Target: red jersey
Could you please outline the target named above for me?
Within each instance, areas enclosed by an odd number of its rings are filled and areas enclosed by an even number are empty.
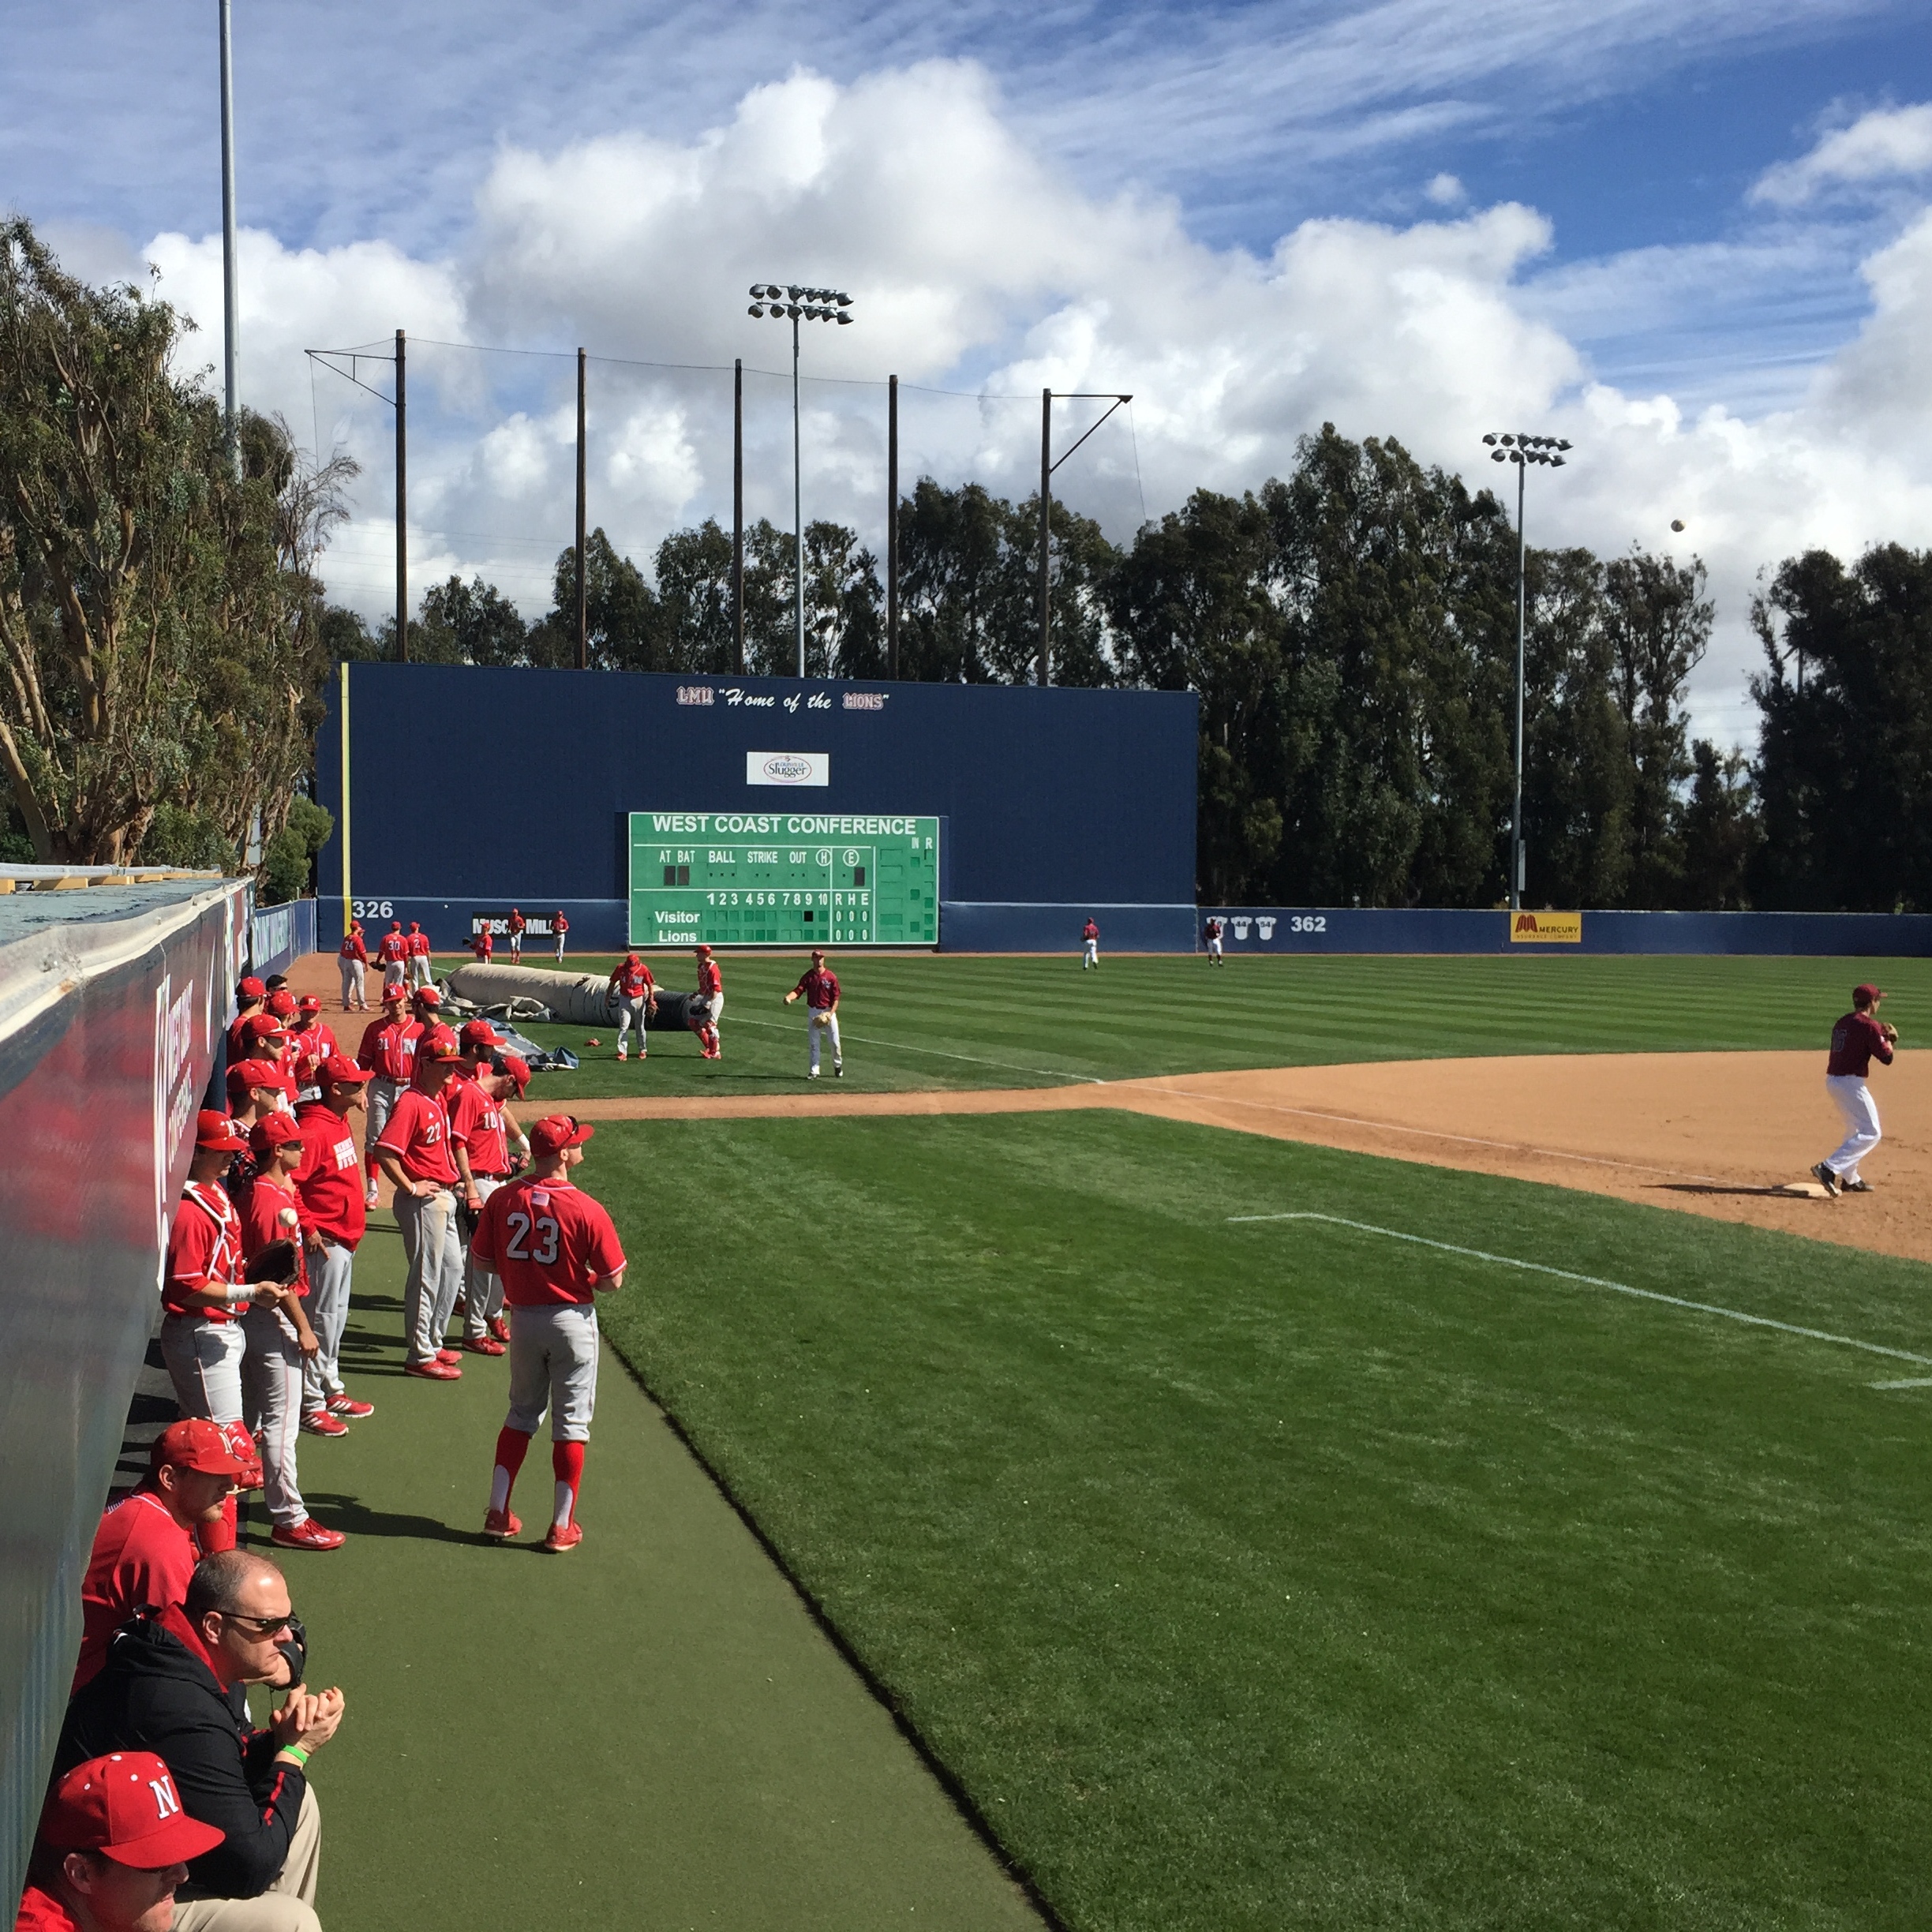
[[[552,923],[552,930],[553,933],[564,933],[568,930],[569,923],[566,916],[560,912],[553,916]]]
[[[466,1078],[455,1084],[447,1106],[451,1145],[466,1148],[473,1175],[496,1178],[507,1176],[510,1170],[507,1136],[500,1101],[486,1095],[477,1081]]]
[[[178,1522],[159,1494],[140,1488],[103,1515],[96,1533],[81,1591],[84,1631],[73,1687],[77,1691],[97,1673],[103,1663],[114,1632],[145,1604],[160,1609],[184,1603],[188,1582],[200,1553],[189,1531]]]
[[[493,937],[491,930],[486,927],[473,937],[472,947],[476,958],[481,962],[487,962],[491,957],[493,949]]]
[[[591,1303],[593,1282],[626,1265],[614,1224],[601,1204],[563,1179],[527,1178],[498,1189],[485,1205],[470,1249],[477,1264],[501,1278],[506,1301],[514,1305],[541,1306]]]
[[[313,1228],[333,1244],[354,1251],[366,1229],[364,1182],[354,1133],[348,1120],[316,1100],[302,1103],[296,1110],[305,1150],[304,1160],[294,1178],[305,1227]]]
[[[376,1020],[366,1027],[358,1055],[358,1063],[371,1072],[401,1083],[408,1083],[414,1072],[416,1047],[425,1030],[421,1023],[407,1018],[392,1020]]]
[[[642,998],[655,983],[651,969],[640,960],[634,961],[626,958],[616,970],[613,978],[622,995],[627,998]]]
[[[192,1313],[219,1322],[235,1318],[226,1307],[189,1310],[182,1298],[189,1292],[237,1282],[241,1276],[241,1220],[221,1183],[189,1181],[186,1184],[170,1226],[163,1303],[170,1313]]]
[[[707,958],[699,961],[697,969],[697,991],[706,997],[712,997],[721,992],[721,973],[714,960]]]
[[[16,1920],[15,1932],[81,1932],[78,1924],[58,1899],[36,1885],[28,1885],[24,1893]]]
[[[428,936],[419,930],[414,930],[407,935],[406,950],[407,956],[425,957],[430,956],[431,946]]]
[[[839,983],[835,975],[827,969],[815,968],[805,973],[794,990],[803,996],[809,1009],[822,1010],[829,1009],[836,1005],[840,996]]]
[[[400,963],[405,960],[410,953],[406,937],[399,930],[392,930],[384,937],[379,947],[378,957],[385,964]]]
[[[520,912],[513,911],[507,922],[508,930],[513,935],[520,935],[526,929],[527,923]]]
[[[344,937],[339,949],[339,956],[344,959],[366,964],[369,957],[365,942],[361,930],[358,927]]]
[[[1868,1074],[1870,1059],[1876,1058],[1883,1064],[1891,1064],[1894,1051],[1877,1020],[1867,1013],[1855,1010],[1842,1017],[1834,1027],[1831,1038],[1828,1075],[1863,1078]]]
[[[400,1097],[378,1140],[377,1146],[398,1155],[404,1174],[411,1180],[453,1188],[459,1179],[449,1152],[449,1116],[443,1098],[412,1087]]]
[[[1084,941],[1096,941],[1099,935],[1098,925],[1090,919],[1083,927],[1082,936]]]
[[[299,1198],[293,1185],[279,1178],[264,1174],[258,1175],[241,1211],[242,1252],[245,1261],[252,1259],[275,1241],[286,1238],[295,1245],[299,1267],[295,1286],[299,1294],[308,1294],[303,1219]]]
[[[318,1061],[335,1056],[340,1051],[339,1043],[331,1028],[318,1019],[309,1027],[291,1033],[290,1050],[294,1062],[298,1064],[304,1058],[313,1058]]]
[[[227,1054],[228,1063],[232,1065],[253,1056],[251,1042],[245,1037],[244,1031],[248,1021],[266,1008],[258,1005],[253,1013],[238,1017],[228,1026],[227,1040]]]

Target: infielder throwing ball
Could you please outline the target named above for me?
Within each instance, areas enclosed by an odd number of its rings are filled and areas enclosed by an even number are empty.
[[[497,1445],[484,1534],[500,1542],[518,1535],[522,1525],[510,1510],[511,1493],[530,1443],[548,1410],[551,1421],[554,1485],[551,1526],[540,1547],[549,1553],[567,1553],[582,1540],[576,1508],[595,1398],[599,1338],[594,1298],[622,1287],[627,1264],[614,1226],[603,1206],[579,1191],[569,1178],[594,1129],[559,1114],[537,1121],[530,1131],[535,1163],[530,1175],[498,1189],[485,1203],[471,1245],[475,1260],[500,1278],[510,1316],[510,1406]]]
[[[1839,1019],[1833,1031],[1826,1081],[1827,1090],[1844,1119],[1848,1133],[1838,1149],[1811,1170],[1829,1195],[1871,1191],[1860,1174],[1861,1159],[1878,1145],[1881,1132],[1877,1110],[1866,1083],[1871,1058],[1890,1065],[1897,1036],[1896,1028],[1876,1018],[1883,993],[1874,986],[1863,983],[1853,990],[1854,1010]]]
[[[819,1078],[822,1036],[829,1036],[835,1076],[842,1077],[842,1058],[837,1014],[841,990],[836,975],[826,968],[823,950],[813,950],[811,967],[792,991],[783,996],[788,1005],[803,996],[808,1008],[808,1078]]]

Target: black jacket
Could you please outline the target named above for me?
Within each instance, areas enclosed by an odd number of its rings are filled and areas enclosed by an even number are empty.
[[[91,1758],[123,1748],[152,1750],[166,1762],[187,1814],[226,1833],[225,1842],[190,1863],[190,1885],[219,1897],[254,1897],[265,1891],[284,1865],[307,1785],[300,1769],[273,1762],[278,1747],[272,1732],[250,1726],[242,1690],[225,1690],[199,1655],[182,1611],[175,1607],[155,1620],[137,1619],[116,1632],[102,1670],[71,1700],[59,1742],[54,1778]]]

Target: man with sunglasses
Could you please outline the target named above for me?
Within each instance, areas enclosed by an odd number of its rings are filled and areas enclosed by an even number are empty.
[[[320,1932],[314,1907],[320,1864],[320,1812],[309,1781],[309,1758],[335,1734],[345,1705],[339,1689],[311,1692],[290,1668],[289,1649],[301,1658],[301,1634],[283,1574],[271,1562],[232,1549],[204,1559],[193,1572],[183,1604],[126,1624],[116,1634],[101,1672],[71,1702],[56,1755],[56,1777],[87,1760],[117,1751],[152,1750],[164,1762],[185,1814],[224,1833],[221,1844],[188,1860],[188,1884],[177,1893],[174,1932]],[[295,1683],[266,1728],[256,1729],[246,1717],[245,1686],[275,1683],[292,1675]]]

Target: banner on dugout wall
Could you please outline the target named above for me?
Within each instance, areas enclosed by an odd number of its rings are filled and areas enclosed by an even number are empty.
[[[1580,912],[1566,912],[1545,911],[1537,912],[1520,910],[1509,914],[1509,936],[1512,943],[1581,945],[1582,938],[1582,915]]]

